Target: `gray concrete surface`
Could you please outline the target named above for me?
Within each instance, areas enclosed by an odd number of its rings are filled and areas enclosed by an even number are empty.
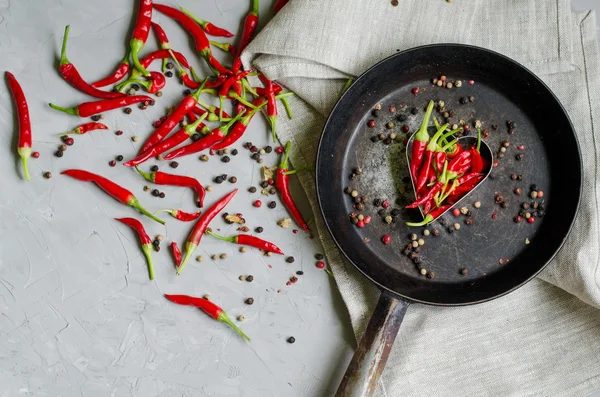
[[[296,260],[290,265],[281,257],[266,257],[253,250],[241,255],[236,247],[206,237],[196,253],[207,258],[203,263],[192,262],[181,276],[175,276],[168,247],[170,241],[184,242],[190,226],[166,217],[166,228],[140,217],[134,210],[120,205],[94,187],[58,175],[63,169],[82,168],[105,175],[131,189],[148,209],[175,208],[193,211],[192,194],[184,189],[165,187],[166,199],[155,198],[141,189],[145,183],[132,171],[119,166],[112,168],[107,163],[119,153],[130,158],[142,144],[130,141],[133,136],[145,137],[152,129],[150,123],[160,117],[166,106],[175,104],[183,89],[172,78],[156,106],[127,116],[119,111],[106,113],[103,121],[112,129],[75,137],[76,143],[59,159],[51,155],[60,143],[56,135],[75,127],[81,120],[48,109],[47,102],[70,106],[89,99],[64,83],[54,69],[65,24],[72,24],[68,53],[85,78],[92,81],[107,74],[121,60],[131,24],[132,5],[116,0],[93,1],[47,0],[41,8],[39,2],[0,0],[0,70],[9,70],[17,76],[28,96],[34,134],[34,147],[42,156],[31,160],[32,184],[20,180],[21,171],[14,160],[13,107],[6,85],[0,85],[0,168],[3,172],[0,199],[0,396],[165,396],[241,396],[248,397],[291,396],[331,396],[351,356],[354,342],[346,311],[332,279],[325,272],[315,268],[313,255],[321,250],[316,239],[278,227],[276,221],[287,215],[278,198],[275,210],[265,207],[270,198],[246,192],[247,187],[259,184],[259,165],[250,161],[244,149],[225,166],[215,157],[202,164],[195,155],[181,160],[176,172],[161,163],[163,170],[195,176],[214,189],[207,196],[208,205],[236,186],[241,189],[226,211],[244,213],[249,227],[264,226],[263,237],[274,241]],[[246,320],[238,324],[252,337],[252,344],[246,344],[229,329],[194,309],[173,305],[162,298],[163,293],[209,294],[234,318],[243,314]],[[248,2],[232,0],[199,3],[192,0],[181,0],[180,4],[205,18],[236,33]],[[165,235],[160,253],[155,253],[156,281],[148,282],[146,267],[134,233],[111,218],[128,216],[142,219],[151,235]],[[176,24],[157,13],[157,20],[184,53],[193,54],[192,43]],[[267,125],[258,117],[251,125],[245,138],[260,147],[269,144]],[[211,178],[224,172],[239,179],[236,185],[211,183]],[[236,228],[218,220],[213,224],[224,234],[233,235]],[[598,7],[597,0],[573,1],[577,9]],[[286,281],[298,270],[305,271],[297,283],[286,287]],[[268,19],[270,2],[262,2],[262,25]],[[253,208],[251,202],[260,197],[265,204],[261,209]],[[228,253],[227,259],[210,260],[212,254]],[[242,274],[256,277],[252,283],[239,281]],[[266,156],[265,165],[275,165],[277,156]],[[194,56],[189,56],[193,65],[206,72]],[[41,177],[46,170],[55,174],[49,181]],[[255,299],[253,306],[243,304],[247,296]],[[290,335],[296,338],[295,345],[285,342]],[[295,194],[300,198],[304,193],[295,185]],[[307,210],[306,198],[300,199],[302,207]],[[118,129],[125,131],[121,137],[113,134]],[[148,47],[155,48],[153,36]]]

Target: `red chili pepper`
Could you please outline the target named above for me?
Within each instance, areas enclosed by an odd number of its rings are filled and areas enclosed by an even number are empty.
[[[144,95],[138,95],[136,96],[126,96],[121,98],[109,99],[92,102],[85,102],[77,106],[70,108],[66,108],[55,105],[51,103],[48,105],[52,108],[69,114],[82,117],[86,117],[127,106],[144,101],[152,101],[151,97]]]
[[[199,105],[205,108],[210,114],[214,114],[216,117],[216,114],[222,114],[224,118],[231,118],[231,116],[225,111],[215,106],[206,104],[200,101],[198,101],[198,105]],[[195,107],[193,110],[195,113],[201,115],[205,111],[198,107]],[[212,119],[210,115],[209,114],[208,120],[211,121],[218,121],[218,115],[216,119]]]
[[[430,139],[425,151],[425,156],[420,169],[418,175],[417,181],[415,186],[417,191],[421,190],[426,183],[432,171],[432,162],[435,152],[439,149],[439,145],[437,143],[438,138],[442,135],[446,128],[447,128],[448,124],[444,124],[446,125],[441,126],[432,138]]]
[[[457,156],[452,159],[448,166],[449,180],[453,178],[468,171],[471,165],[471,152],[467,150],[462,152]]]
[[[66,133],[60,135],[77,134],[84,134],[90,131],[97,130],[108,130],[108,127],[104,124],[97,122],[88,122],[90,123],[85,123],[80,125],[74,129]]]
[[[416,183],[418,177],[418,173],[421,167],[426,147],[430,139],[428,131],[429,123],[434,106],[434,102],[430,101],[427,108],[425,116],[419,129],[415,135],[414,135],[412,147],[412,154],[410,162],[410,172],[412,180]]]
[[[203,213],[192,230],[186,241],[185,248],[185,255],[180,267],[176,270],[178,275],[183,271],[188,260],[189,260],[200,243],[203,235],[213,218],[228,204],[238,191],[238,189],[236,189],[231,192],[219,200]]]
[[[119,81],[125,77],[129,71],[130,65],[129,66],[130,51],[127,51],[126,55],[120,63],[116,70],[111,75],[104,78],[91,84],[94,87],[98,88],[113,84]]]
[[[141,213],[161,224],[166,223],[158,218],[141,206],[141,205],[135,196],[131,192],[119,185],[99,175],[87,171],[75,169],[70,169],[60,173],[84,182],[92,182],[112,197],[123,204],[133,207]]]
[[[148,150],[143,152],[135,158],[122,164],[129,167],[136,166],[173,148],[186,140],[196,133],[197,127],[202,126],[201,133],[207,133],[211,131],[202,122],[205,116],[202,116],[193,123],[182,128],[170,137],[160,142],[153,146]]]
[[[206,299],[193,297],[185,295],[165,295],[166,298],[175,303],[182,305],[188,305],[197,307],[213,318],[228,325],[236,331],[241,336],[245,339],[250,342],[250,338],[231,321],[223,309]]]
[[[283,255],[283,251],[274,244],[251,235],[239,234],[235,236],[230,237],[226,237],[216,234],[211,231],[207,229],[205,233],[221,240],[230,242],[241,245],[245,245],[261,249],[265,251]]]
[[[135,26],[130,44],[132,59],[134,66],[145,76],[149,76],[149,72],[139,63],[139,53],[143,48],[148,37],[151,23],[152,13],[152,0],[140,0],[136,23]]]
[[[191,94],[184,97],[180,103],[160,126],[146,141],[138,153],[143,153],[164,139],[167,134],[180,122],[187,113],[195,107],[202,89],[199,89]]]
[[[197,179],[190,177],[171,174],[158,171],[152,172],[149,174],[142,171],[136,166],[136,169],[140,175],[150,182],[160,185],[164,185],[186,187],[192,188],[198,194],[198,206],[202,208],[204,199],[206,193],[204,188]]]
[[[64,80],[68,82],[71,86],[84,93],[97,98],[108,99],[123,97],[125,94],[118,92],[108,92],[100,90],[87,83],[81,76],[76,68],[68,59],[66,53],[67,43],[70,27],[68,24],[65,29],[61,52],[61,56],[59,68],[59,71]]]
[[[163,209],[155,212],[167,212],[174,218],[184,222],[189,222],[194,220],[200,217],[201,213],[200,211],[195,213],[188,213],[181,210],[175,209],[176,210],[168,209]]]
[[[176,267],[179,267],[181,263],[182,257],[181,252],[176,242],[174,240],[171,244],[171,247],[175,261],[176,265]]]
[[[417,200],[410,204],[404,208],[415,208],[419,206],[423,205],[432,200],[437,193],[441,191],[444,186],[444,182],[439,181],[430,190],[426,191],[426,193],[418,198]],[[423,211],[426,213],[427,211]]]
[[[143,67],[147,69],[155,60],[162,59],[164,64],[167,59],[174,57],[173,59],[185,67],[185,68],[190,69],[189,63],[185,56],[181,53],[173,50],[164,49],[160,49],[153,52],[149,54],[140,61],[140,63]],[[142,77],[142,73],[136,69],[133,69],[130,78],[124,82],[116,86],[117,89],[121,90],[133,82],[137,82],[140,77]]]
[[[243,114],[239,114],[225,125],[216,128],[209,134],[196,141],[168,153],[163,159],[168,160],[196,153],[211,147],[217,143],[221,142],[225,137],[230,127],[240,119]]]
[[[6,74],[17,112],[19,127],[17,150],[20,157],[25,179],[30,182],[30,176],[28,166],[28,161],[31,156],[32,150],[32,134],[30,117],[27,102],[23,90],[13,74],[7,71]]]
[[[163,50],[170,50],[171,48],[169,40],[165,32],[161,26],[154,22],[151,22],[151,26],[156,35],[158,39],[160,48]],[[165,73],[167,69],[167,58],[163,58],[161,71]]]
[[[257,108],[253,110],[246,116],[241,119],[233,126],[231,130],[224,139],[220,142],[212,146],[210,150],[220,150],[225,148],[233,144],[240,139],[246,130],[250,122],[257,111],[261,109],[264,104],[265,98],[258,98],[254,102],[257,106]],[[245,106],[241,113],[237,113],[239,115],[244,113],[246,109]],[[262,104],[258,104],[257,101],[262,101]]]
[[[246,17],[244,21],[242,37],[240,43],[238,47],[237,56],[239,56],[250,42],[251,41],[256,30],[258,25],[259,13],[259,0],[252,0],[252,8]]]
[[[289,153],[291,145],[290,142],[287,142],[283,158],[278,168],[276,176],[275,185],[281,195],[281,198],[284,204],[298,225],[304,230],[310,232],[310,229],[296,205],[291,195],[289,186],[288,161]]]
[[[219,91],[220,110],[219,117],[222,120],[223,115],[222,112],[225,98],[226,99],[233,84],[246,76],[253,71],[251,69],[246,71],[229,76],[222,85]]]
[[[146,258],[150,280],[154,280],[154,269],[152,257],[152,240],[146,232],[142,224],[139,220],[132,218],[115,218],[115,220],[119,221],[128,226],[134,229],[137,233],[139,237],[142,244],[142,250]]]
[[[278,111],[275,97],[276,93],[276,89],[274,83],[263,75],[259,75],[259,77],[263,83],[267,84],[265,94],[267,98],[267,115],[271,125],[273,143],[277,141],[276,134],[276,123],[278,115]]]
[[[225,37],[233,37],[233,34],[226,30],[222,28],[218,27],[211,23],[200,19],[194,15],[189,11],[181,6],[180,10],[194,20],[197,24],[201,26],[207,34],[214,36]]]
[[[483,171],[484,165],[484,161],[479,152],[473,147],[468,150],[471,152],[471,172],[475,173],[479,173]]]
[[[447,154],[447,158],[450,159],[454,158],[456,156],[465,150],[460,144],[456,143],[446,152]]]
[[[442,169],[447,157],[446,152],[442,150],[437,150],[435,153],[435,166],[437,171],[440,172]]]
[[[436,208],[426,215],[423,221],[421,222],[407,222],[406,225],[408,226],[412,226],[416,227],[420,226],[424,226],[432,222],[449,208],[452,206],[448,204],[449,205],[443,205],[437,208]]]
[[[288,2],[288,0],[276,0],[274,6],[274,13],[278,13]]]
[[[232,44],[228,43],[221,43],[213,41],[210,41],[210,44],[224,51],[229,52],[232,54],[235,54],[236,52],[235,48]]]

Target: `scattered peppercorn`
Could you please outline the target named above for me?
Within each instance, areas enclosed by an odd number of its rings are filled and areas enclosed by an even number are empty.
[[[295,260],[296,259],[292,256],[290,256],[286,258],[286,262],[289,263],[293,263]]]
[[[463,269],[462,267],[459,271],[459,273],[462,275],[467,275],[468,271],[468,269],[463,267]]]
[[[516,155],[515,158],[518,161],[522,160],[524,157],[523,153],[520,153]]]
[[[113,167],[116,166],[116,162],[115,160],[111,160],[110,162],[109,160],[109,166]]]
[[[235,184],[237,181],[237,177],[233,176],[229,178],[229,182],[233,184]]]
[[[164,192],[160,192],[159,195],[160,198],[165,198],[166,194]]]
[[[50,172],[45,172],[44,171],[43,176],[45,179],[49,179],[52,178],[52,173]]]
[[[255,228],[255,230],[256,233],[262,233],[264,229],[262,228],[264,227],[259,227],[261,226]]]
[[[151,194],[155,197],[158,197],[160,193],[157,189],[153,189],[155,190],[152,190]]]

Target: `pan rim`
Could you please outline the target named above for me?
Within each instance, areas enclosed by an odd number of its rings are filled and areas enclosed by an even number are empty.
[[[529,69],[517,61],[507,56],[492,50],[477,46],[457,43],[437,43],[413,47],[393,54],[374,64],[354,80],[353,84],[342,94],[328,115],[319,139],[315,163],[315,179],[317,198],[320,213],[323,218],[327,231],[337,247],[345,258],[365,277],[382,291],[392,294],[396,298],[411,302],[435,306],[466,306],[490,301],[504,296],[518,289],[529,282],[541,273],[563,248],[567,239],[570,235],[580,210],[583,191],[583,161],[580,143],[574,126],[569,115],[561,101],[545,82]],[[356,83],[382,64],[387,62],[394,58],[418,51],[441,47],[450,47],[463,48],[488,53],[512,63],[526,72],[531,78],[536,80],[550,95],[560,108],[573,133],[577,150],[580,175],[577,203],[573,217],[569,224],[565,235],[558,246],[545,263],[524,280],[516,284],[507,290],[485,298],[471,301],[450,303],[412,298],[389,288],[376,281],[351,259],[333,233],[332,226],[326,219],[319,184],[319,172],[325,134],[336,110],[344,98]]]

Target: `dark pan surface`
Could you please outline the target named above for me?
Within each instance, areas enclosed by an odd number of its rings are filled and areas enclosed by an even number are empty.
[[[341,98],[329,117],[322,136],[317,159],[317,187],[320,206],[331,235],[349,260],[367,277],[383,288],[408,299],[430,304],[455,305],[481,302],[507,293],[533,278],[557,253],[569,232],[578,208],[581,192],[581,157],[572,125],[562,106],[546,85],[525,68],[501,55],[484,49],[463,45],[446,44],[421,47],[397,54],[377,64],[358,79]],[[401,125],[408,124],[411,136],[423,118],[425,107],[429,100],[442,100],[455,114],[450,123],[481,121],[490,134],[485,140],[495,155],[506,139],[510,145],[486,181],[457,207],[466,206],[471,212],[474,223],[466,226],[464,216],[455,217],[449,212],[442,217],[449,226],[459,222],[461,229],[450,234],[438,220],[426,228],[440,228],[440,237],[422,237],[423,228],[410,228],[404,225],[407,220],[420,220],[419,211],[402,209],[413,197],[402,141],[387,146],[382,142],[372,142],[370,138],[379,133],[402,135]],[[528,197],[531,184],[536,184],[544,193],[545,215],[532,223],[515,223],[513,219],[522,203],[535,201]],[[432,280],[422,276],[413,262],[401,252],[409,244],[409,233],[416,233],[426,241],[420,249],[421,266],[436,273]],[[356,211],[351,197],[342,192],[347,185],[368,197],[364,211]],[[431,79],[445,74],[449,80],[462,80],[462,87],[450,89],[433,86]],[[371,223],[361,230],[350,222],[351,211],[373,217]],[[379,102],[383,105],[375,128],[367,128],[367,121],[375,118],[370,113]],[[380,215],[373,203],[374,198],[388,199],[391,206]],[[385,224],[383,217],[391,214],[392,208],[401,210],[395,223]],[[504,209],[494,202],[497,192],[509,203]],[[515,121],[517,125],[514,135],[508,135],[507,120]],[[363,173],[351,181],[349,177],[355,167],[360,167]],[[392,236],[392,244],[384,245],[380,239],[385,234]],[[460,105],[459,98],[474,96],[474,101]],[[522,182],[510,179],[512,173],[524,175]],[[396,124],[388,131],[384,126],[389,120]],[[401,113],[408,116],[403,123],[396,119]],[[517,186],[522,188],[522,195],[512,193]],[[420,110],[416,116],[409,112],[414,106]],[[419,86],[419,95],[413,95],[410,90]],[[459,274],[462,267],[468,268],[468,275]],[[481,201],[481,208],[475,209],[472,204]],[[396,107],[396,113],[389,112],[390,104]],[[441,120],[441,114],[434,110],[434,116]],[[524,159],[517,161],[515,156],[521,153]]]

